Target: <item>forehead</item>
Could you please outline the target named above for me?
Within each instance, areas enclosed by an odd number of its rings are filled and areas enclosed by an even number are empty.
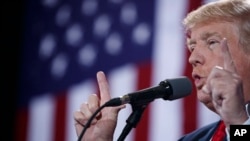
[[[238,34],[238,29],[236,25],[232,23],[228,22],[207,22],[205,23],[201,23],[197,24],[191,28],[189,29],[188,38],[193,39],[204,38],[215,35],[216,36],[223,38],[224,37],[236,36],[240,34]]]

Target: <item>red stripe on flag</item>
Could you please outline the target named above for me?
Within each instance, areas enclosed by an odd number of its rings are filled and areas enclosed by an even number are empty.
[[[184,122],[183,133],[185,134],[190,132],[196,129],[197,127],[197,104],[195,88],[193,86],[192,90],[193,88],[192,94],[184,98],[183,102],[184,116],[183,118]],[[191,75],[190,76],[192,70],[191,65],[186,65],[185,74],[183,75],[190,77],[188,78],[192,78]]]
[[[67,109],[66,104],[66,94],[67,96],[66,92],[61,92],[56,96],[55,105],[55,111],[54,128],[54,136],[53,141],[65,141],[65,137],[66,133],[65,134],[66,128],[66,113]]]
[[[142,116],[136,128],[135,133],[135,141],[146,141],[150,139],[148,137],[149,133],[149,124],[150,118],[149,120],[150,114],[150,106],[148,105],[144,111]],[[143,89],[149,87],[151,85],[151,81],[152,69],[151,63],[147,63],[139,65],[138,70],[138,82],[137,89]]]
[[[184,99],[183,103],[184,115],[184,124],[183,133],[185,134],[190,132],[196,129],[197,127],[197,101],[195,89],[193,86],[193,90],[191,95],[185,98]],[[192,74],[191,76],[192,71],[192,67],[188,62],[188,57],[190,54],[188,50],[186,50],[186,57],[187,55],[186,62],[186,66],[185,70],[184,75],[190,78],[192,78]],[[201,5],[202,0],[189,0],[188,12],[189,12],[197,8]]]
[[[17,116],[16,125],[16,129],[15,129],[16,131],[14,139],[17,141],[26,141],[27,139],[28,119],[28,113],[27,108],[20,108],[19,110],[18,108]]]

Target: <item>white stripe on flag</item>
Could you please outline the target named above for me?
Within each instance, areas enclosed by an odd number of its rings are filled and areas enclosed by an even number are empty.
[[[53,96],[52,98],[50,94],[46,94],[41,97],[38,97],[32,100],[29,106],[29,110],[28,133],[28,141],[52,141],[54,128],[53,126],[54,124],[54,108],[55,108]]]
[[[157,84],[164,79],[168,79],[178,77],[183,75],[185,63],[185,56],[184,35],[181,23],[185,13],[186,13],[186,1],[180,0],[174,1],[176,2],[162,0],[158,0],[157,6],[156,17],[156,29],[154,57],[153,76],[153,83]],[[151,127],[150,136],[150,141],[161,141],[164,139],[173,141],[178,139],[182,133],[182,109],[182,100],[176,100],[174,101],[159,101],[152,103],[152,109],[150,127]]]
[[[130,92],[132,92],[136,90],[137,82],[137,73],[136,66],[132,65],[127,65],[120,68],[116,69],[109,74],[110,90],[112,97],[118,97],[126,94]],[[132,111],[131,106],[128,104],[127,104],[125,109],[122,109],[119,114],[118,117],[118,121],[114,136],[114,140],[117,140],[122,132],[122,131],[126,124],[126,121]],[[132,141],[134,133],[132,128],[130,133],[127,135],[126,140],[127,141]]]
[[[218,121],[220,117],[216,114],[203,105],[202,103],[198,102],[198,119],[197,123],[198,122],[197,126],[199,126],[196,128],[199,128],[213,122]]]

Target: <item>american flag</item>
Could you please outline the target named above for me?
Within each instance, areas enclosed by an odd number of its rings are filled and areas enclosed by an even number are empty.
[[[185,35],[181,23],[186,13],[211,0],[178,0],[174,1],[168,0],[138,0],[134,1],[130,0],[41,0],[37,1],[27,0],[22,55],[22,64],[18,114],[16,127],[17,131],[16,140],[21,141],[76,141],[77,137],[74,129],[73,112],[79,109],[81,103],[86,101],[90,93],[98,93],[95,73],[100,70],[104,71],[108,78],[112,97],[117,97],[137,90],[156,85],[164,79],[185,76],[191,77],[191,66],[187,63],[188,52],[185,46]],[[218,119],[218,116],[208,110],[196,100],[195,89],[191,96],[173,101],[166,101],[159,98],[148,105],[138,125],[126,137],[126,141],[160,141],[165,140],[174,141],[181,137],[182,135]],[[126,123],[126,120],[133,110],[128,106],[119,113],[117,129],[115,131],[114,140],[118,139]]]

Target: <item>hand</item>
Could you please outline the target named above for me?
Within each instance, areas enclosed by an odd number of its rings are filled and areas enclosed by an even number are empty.
[[[244,98],[242,80],[240,76],[238,74],[230,53],[228,49],[227,42],[224,38],[221,44],[221,54],[220,54],[224,61],[223,67],[217,66],[214,67],[208,77],[206,85],[203,86],[203,91],[211,95],[213,104],[216,111],[220,116],[225,123],[228,129],[230,124],[240,124],[244,123],[247,119],[248,117],[246,112]]]
[[[112,141],[115,128],[117,123],[117,119],[118,113],[122,108],[125,108],[125,104],[121,106],[115,107],[106,107],[103,109],[101,111],[97,116],[92,122],[89,128],[88,128],[83,136],[82,141]],[[87,103],[83,103],[80,108],[80,111],[76,111],[74,114],[75,123],[75,127],[77,135],[79,136],[82,131],[84,126],[88,121],[88,120],[97,109],[102,105],[111,99],[108,83],[107,81],[104,73],[100,71],[100,72],[97,73],[97,79],[100,92],[100,100],[95,93],[89,96]]]

